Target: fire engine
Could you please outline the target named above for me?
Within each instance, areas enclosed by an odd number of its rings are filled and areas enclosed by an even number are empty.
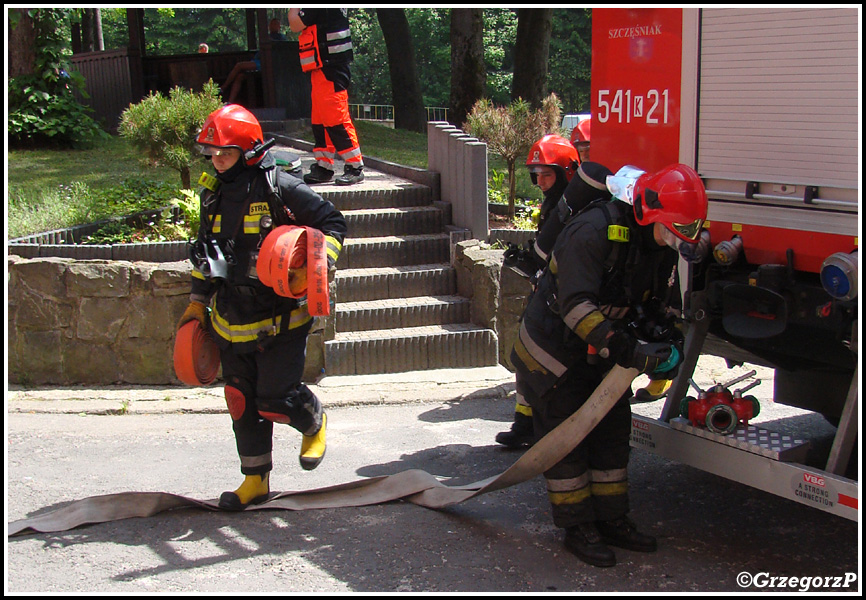
[[[858,510],[858,484],[848,468],[858,435],[858,395],[859,83],[859,8],[605,8],[593,10],[591,113],[593,120],[591,159],[615,171],[630,164],[650,173],[677,161],[697,170],[707,190],[710,254],[700,265],[690,265],[689,289],[684,291],[685,359],[657,419],[634,416],[632,445],[698,468],[856,521]],[[821,413],[838,428],[825,464],[806,466],[797,444],[750,425],[724,436],[684,421],[680,406],[701,353],[724,357],[729,365],[747,363],[774,368],[774,401]]]

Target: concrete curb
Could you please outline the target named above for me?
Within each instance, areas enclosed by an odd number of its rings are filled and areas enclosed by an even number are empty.
[[[360,406],[388,404],[443,403],[474,399],[505,399],[514,392],[514,375],[502,366],[464,369],[445,369],[377,375],[327,376],[310,387],[328,407]],[[171,386],[103,386],[93,387],[63,386],[28,389],[13,385],[7,392],[7,412],[32,414],[129,415],[156,414],[208,414],[227,413],[222,385],[218,383],[208,387],[191,388]]]

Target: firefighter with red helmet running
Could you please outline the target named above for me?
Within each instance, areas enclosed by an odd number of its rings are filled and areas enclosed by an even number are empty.
[[[279,169],[264,140],[261,126],[252,113],[238,105],[226,105],[209,115],[196,139],[202,154],[210,158],[217,176],[201,176],[201,226],[189,253],[193,266],[190,302],[177,327],[195,318],[207,329],[219,347],[226,399],[233,425],[244,481],[237,490],[221,494],[219,507],[236,511],[268,499],[274,422],[288,424],[302,434],[300,462],[305,471],[316,468],[325,454],[326,416],[318,397],[301,381],[304,365],[306,339],[314,321],[304,301],[281,295],[258,279],[256,268],[258,253],[266,236],[280,225],[308,226],[324,233],[329,267],[335,265],[348,229],[344,217],[336,208],[295,177]]]
[[[633,184],[633,205],[619,200],[595,203],[568,221],[553,248],[549,262],[529,300],[511,356],[532,413],[536,437],[547,434],[582,406],[615,363],[658,377],[672,378],[683,355],[675,326],[664,339],[654,338],[640,327],[641,317],[651,313],[669,322],[680,301],[676,272],[679,244],[696,242],[707,214],[707,199],[703,184],[695,172],[685,165],[674,165],[653,174],[643,173]],[[630,389],[580,445],[544,474],[555,525],[565,529],[565,547],[585,562],[602,567],[614,566],[617,558],[608,545],[646,552],[656,551],[656,538],[639,532],[629,517],[627,470],[631,422]],[[594,347],[598,354],[588,354],[589,347]]]

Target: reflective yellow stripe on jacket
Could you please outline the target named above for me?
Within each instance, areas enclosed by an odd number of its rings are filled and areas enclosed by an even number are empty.
[[[309,313],[305,304],[290,313],[288,327],[284,328],[283,323],[284,315],[277,315],[274,319],[270,318],[247,324],[240,324],[232,325],[214,308],[212,315],[212,325],[214,330],[219,336],[232,343],[238,343],[253,342],[257,340],[260,332],[264,332],[268,335],[272,335],[275,327],[277,332],[298,328],[310,322],[313,318]]]
[[[342,250],[342,244],[335,238],[327,235],[325,236],[326,246],[326,250],[329,260],[329,265],[334,265],[339,257]]]

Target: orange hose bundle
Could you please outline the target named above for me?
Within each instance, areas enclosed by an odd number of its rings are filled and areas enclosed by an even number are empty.
[[[183,383],[193,386],[207,385],[213,382],[216,377],[220,364],[220,356],[218,347],[209,334],[201,325],[198,320],[191,320],[182,326],[178,331],[176,337],[173,358],[176,375]]]
[[[308,311],[313,316],[324,316],[330,313],[327,274],[328,270],[325,238],[322,232],[314,228],[283,225],[273,230],[265,239],[260,249],[256,265],[257,274],[260,281],[273,289],[280,296],[298,299],[306,295],[308,299]]]

